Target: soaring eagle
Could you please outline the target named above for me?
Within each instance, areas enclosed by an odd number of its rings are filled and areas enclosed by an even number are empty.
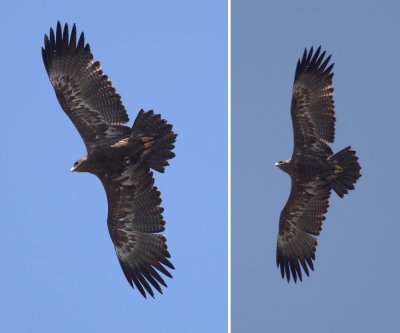
[[[291,275],[296,283],[298,277],[302,281],[302,268],[309,277],[309,268],[313,271],[317,241],[314,236],[319,235],[328,209],[330,193],[333,189],[341,198],[353,189],[361,170],[355,151],[348,147],[334,154],[328,144],[334,142],[335,128],[335,117],[332,82],[333,74],[332,69],[334,64],[329,64],[331,56],[325,57],[326,52],[321,52],[321,46],[314,53],[312,47],[308,53],[306,48],[302,58],[298,60],[295,75],[291,107],[291,112],[294,134],[294,148],[291,160],[284,160],[274,164],[290,175],[292,184],[289,198],[280,216],[276,261],[281,272],[282,278],[286,277],[289,283]]]
[[[154,297],[153,287],[162,294],[161,286],[168,287],[160,273],[172,279],[171,273],[165,268],[175,269],[170,260],[165,237],[159,233],[163,231],[165,223],[162,212],[160,193],[155,186],[151,169],[164,173],[168,160],[174,157],[173,149],[176,136],[172,130],[172,126],[152,111],[140,111],[132,127],[124,126],[129,120],[126,110],[111,83],[101,69],[99,61],[94,61],[89,44],[85,44],[83,31],[78,40],[75,23],[70,34],[67,23],[63,29],[58,21],[56,33],[51,28],[49,36],[45,35],[42,51],[44,65],[61,107],[76,127],[86,146],[87,154],[74,164],[71,171],[92,173],[100,179],[105,189],[108,202],[108,229],[123,272],[132,288],[136,287],[145,298],[147,293]]]

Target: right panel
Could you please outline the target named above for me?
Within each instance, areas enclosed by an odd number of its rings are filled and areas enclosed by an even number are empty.
[[[400,71],[399,62],[400,2],[347,1],[325,2],[312,1],[286,2],[232,0],[232,308],[232,332],[394,332],[399,314],[398,303],[400,273],[398,239],[400,232],[397,166],[400,161],[398,145],[400,141],[398,96]],[[291,191],[291,178],[279,169],[291,173],[298,189],[284,210]],[[279,262],[283,267],[283,280],[276,261],[278,233],[281,229]],[[351,151],[332,156],[348,146],[357,152],[358,162]],[[298,152],[297,161],[289,166],[293,151]],[[296,68],[299,58],[300,62],[294,86]]]

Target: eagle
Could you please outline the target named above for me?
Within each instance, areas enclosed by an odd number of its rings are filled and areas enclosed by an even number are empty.
[[[287,202],[280,215],[279,228],[277,243],[276,262],[283,278],[302,281],[302,269],[309,277],[309,269],[314,270],[313,260],[314,260],[318,240],[314,237],[319,235],[329,206],[329,199],[332,190],[341,198],[350,190],[354,189],[354,185],[360,176],[361,168],[355,151],[349,146],[335,154],[328,144],[333,143],[335,135],[335,117],[332,81],[333,75],[332,69],[334,64],[330,64],[331,55],[325,57],[327,51],[321,52],[321,46],[315,52],[312,47],[308,52],[305,48],[302,58],[298,60],[294,80],[291,107],[291,113],[294,135],[294,147],[291,159],[279,161],[275,165],[291,176],[291,191]]]
[[[130,120],[120,97],[103,71],[98,61],[94,61],[89,44],[85,44],[83,31],[77,41],[77,31],[74,23],[70,34],[67,23],[63,29],[59,21],[55,33],[51,27],[49,35],[45,34],[42,55],[45,68],[59,103],[78,131],[86,146],[87,154],[72,165],[71,172],[88,172],[96,175],[104,186],[108,203],[108,230],[123,272],[132,288],[136,287],[146,299],[146,292],[154,298],[154,289],[162,294],[161,286],[168,287],[161,275],[173,278],[168,269],[174,269],[167,246],[165,237],[161,233],[164,229],[165,222],[162,213],[160,193],[155,185],[152,170],[163,173],[168,163],[175,155],[173,151],[176,136],[170,124],[152,111],[140,110],[131,128],[125,125]]]

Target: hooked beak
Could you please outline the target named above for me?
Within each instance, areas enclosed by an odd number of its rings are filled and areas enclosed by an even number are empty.
[[[74,172],[76,168],[77,167],[72,166],[70,170],[70,172]]]
[[[279,166],[279,163],[278,162],[273,165],[278,166]]]

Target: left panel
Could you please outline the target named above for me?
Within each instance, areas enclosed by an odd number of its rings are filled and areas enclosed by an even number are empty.
[[[153,332],[227,332],[227,27],[227,2],[222,0],[197,2],[169,1],[120,1],[116,4],[104,1],[71,1],[67,5],[46,0],[39,3],[3,1],[0,6],[0,30],[2,74],[0,108],[4,126],[0,135],[4,143],[1,167],[3,221],[0,225],[2,277],[0,306],[3,310],[1,325],[5,331],[110,332],[122,331]],[[56,32],[57,22],[68,23],[70,37],[75,22],[77,38],[84,32],[82,52],[74,55],[58,48],[57,33],[52,47],[50,27]],[[50,75],[54,85],[59,84],[57,97],[42,61],[41,49],[45,33],[49,36],[48,50],[53,63]],[[175,144],[169,127],[147,112],[149,119],[135,121],[141,109],[162,115],[177,135]],[[90,52],[101,65],[102,75],[96,64],[86,73],[86,67],[75,63],[91,63]],[[121,98],[120,102],[102,74],[106,74]],[[164,239],[155,236],[165,235],[170,258],[164,247]],[[61,66],[58,62],[67,52],[69,57]],[[86,43],[90,43],[90,50],[83,51]],[[72,66],[74,70],[65,70],[65,66]]]

